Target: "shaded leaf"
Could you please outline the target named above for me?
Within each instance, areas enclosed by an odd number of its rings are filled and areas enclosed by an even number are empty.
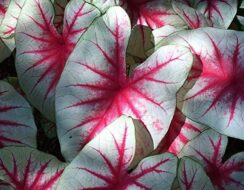
[[[214,188],[209,178],[202,167],[199,163],[191,159],[191,158],[184,157],[180,159],[180,161],[178,169],[178,180],[180,184],[181,188],[181,190],[193,190],[197,189],[206,190],[214,190]]]
[[[16,190],[49,190],[54,189],[59,179],[63,172],[65,165],[52,156],[38,151],[37,150],[25,147],[8,147],[0,150],[0,179],[10,184]]]
[[[14,145],[27,145],[32,147],[36,147],[36,135],[37,131],[32,112],[31,108],[24,98],[17,93],[12,86],[5,82],[1,81],[0,84],[0,148],[7,146]]]

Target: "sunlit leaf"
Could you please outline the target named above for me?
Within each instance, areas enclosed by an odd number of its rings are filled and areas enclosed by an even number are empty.
[[[177,158],[171,154],[165,154],[148,157],[142,160],[132,172],[128,172],[128,168],[132,162],[134,156],[136,152],[136,136],[137,131],[132,119],[122,116],[105,129],[82,149],[78,155],[66,168],[62,176],[58,185],[58,190],[89,189],[102,189],[106,190],[113,189],[149,189],[156,190],[162,187],[167,190],[171,188],[176,172]]]
[[[60,139],[62,151],[66,158],[70,159],[77,154],[82,147],[104,128],[122,114],[141,120],[151,134],[154,143],[154,147],[156,147],[167,131],[174,112],[176,103],[175,94],[184,82],[190,69],[192,62],[192,56],[188,49],[183,47],[173,46],[162,47],[137,68],[134,71],[129,77],[126,74],[125,52],[130,34],[130,24],[129,19],[124,11],[118,7],[110,8],[107,13],[96,21],[83,38],[77,45],[68,62],[65,70],[62,76],[56,95],[56,103],[58,134]]]
[[[205,28],[192,31],[185,31],[172,36],[168,41],[173,44],[180,44],[189,47],[196,57],[196,67],[193,66],[192,73],[188,79],[189,82],[194,81],[191,87],[184,98],[183,113],[188,117],[197,122],[205,124],[223,134],[237,138],[244,139],[243,126],[244,118],[243,120],[244,106],[243,108],[244,94],[243,76],[244,70],[244,58],[242,53],[244,49],[244,34],[243,32],[210,28]]]
[[[49,0],[27,0],[20,16],[16,34],[17,51],[16,62],[16,67],[20,83],[28,98],[34,106],[35,106],[49,119],[54,120],[54,98],[56,86],[62,73],[67,60],[74,47],[81,36],[85,32],[92,22],[99,14],[98,10],[96,8],[81,0],[75,0],[68,4],[65,10],[64,22],[62,34],[58,33],[53,23],[54,15],[53,6]]]

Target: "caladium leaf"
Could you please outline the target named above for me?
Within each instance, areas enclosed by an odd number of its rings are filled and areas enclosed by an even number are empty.
[[[132,30],[131,32],[131,36],[130,36],[128,45],[127,50],[127,54],[134,57],[144,60],[147,58],[146,52],[151,49],[153,48],[153,44],[151,40],[151,38],[152,32],[150,28],[145,26],[140,26],[136,25]]]
[[[183,3],[179,1],[173,0],[172,3],[174,9],[184,20],[187,24],[189,28],[193,29],[210,26],[214,26],[213,25],[212,21],[207,18],[204,14],[188,5]]]
[[[165,1],[159,0],[120,0],[118,4],[124,8],[125,8],[131,19],[133,24],[136,24],[148,26],[152,29],[160,28],[161,27],[165,25],[179,26],[179,25],[183,26],[184,24],[183,20],[175,13],[171,5],[171,1],[169,0],[163,0]]]
[[[195,122],[187,118],[183,115],[179,109],[177,109],[170,125],[169,130],[159,145],[156,151],[157,153],[170,152],[176,155],[178,155],[186,143],[187,143],[192,139],[198,135],[203,131],[207,129],[207,127],[201,124]]]
[[[56,96],[56,106],[58,133],[63,153],[67,159],[72,159],[84,145],[105,127],[122,114],[141,120],[151,134],[155,148],[167,131],[174,112],[176,102],[175,95],[177,91],[182,85],[190,69],[192,62],[192,56],[188,49],[183,47],[173,46],[162,47],[143,63],[133,71],[132,76],[126,76],[126,72],[125,53],[130,33],[130,24],[128,16],[121,7],[115,7],[108,10],[106,14],[95,22],[83,38],[78,44],[69,59],[68,63],[60,81]]]
[[[15,91],[14,88],[7,83],[0,80],[0,148],[5,146],[16,145],[26,145],[36,147],[36,134],[37,130],[34,121],[31,108],[24,98]]]
[[[209,178],[205,172],[202,166],[197,162],[192,159],[187,157],[184,157],[180,159],[178,170],[178,179],[181,189],[182,190],[193,190],[197,189],[206,190],[214,190],[214,188]]]
[[[3,38],[8,38],[13,37],[14,33],[15,33],[16,27],[20,13],[24,4],[26,0],[7,0],[6,3],[8,2],[9,3],[6,11],[3,19],[1,24],[0,33],[0,37]]]
[[[240,190],[244,188],[244,177],[243,179],[244,171],[244,152],[239,153],[234,155],[224,163],[222,163],[222,158],[224,154],[227,144],[228,138],[225,136],[218,133],[213,130],[209,129],[200,134],[200,135],[185,145],[180,155],[181,156],[190,156],[200,160],[203,165],[206,172],[210,178],[213,184],[217,190],[229,190],[236,189]]]
[[[54,0],[54,7],[55,11],[54,24],[55,26],[58,30],[59,31],[61,32],[63,28],[63,23],[65,8],[68,3],[71,0]]]
[[[58,190],[67,189],[65,190],[82,189],[160,189],[162,186],[165,189],[171,189],[172,184],[176,174],[177,158],[169,153],[146,158],[141,161],[136,169],[129,173],[128,168],[132,162],[136,152],[136,125],[134,125],[132,119],[124,116],[122,116],[110,125],[84,147],[78,155],[66,168],[62,176],[58,185]]]
[[[10,2],[10,0],[0,0],[0,24],[1,24],[3,19],[5,15]]]
[[[174,36],[174,35],[168,39],[172,44],[181,44],[189,47],[196,56],[202,65],[197,77],[193,77],[189,78],[189,82],[194,81],[193,87],[189,90],[184,98],[183,113],[188,117],[197,122],[205,124],[223,134],[237,138],[244,139],[243,126],[243,118],[242,116],[244,112],[243,105],[244,101],[243,90],[244,89],[243,85],[244,59],[242,55],[244,47],[244,32],[229,31],[211,28],[205,28],[203,29],[199,29],[189,32],[181,32]],[[194,73],[197,70],[193,70]]]
[[[105,12],[108,8],[113,6],[118,5],[124,8],[129,15],[130,18],[133,26],[137,24],[142,25],[148,26],[152,29],[158,28],[163,26],[166,25],[184,25],[184,23],[182,19],[175,13],[171,5],[171,1],[169,0],[163,0],[165,1],[159,0],[87,0],[87,2],[89,2],[93,4],[97,7],[103,12]]]
[[[184,20],[188,25],[191,28],[197,28],[201,27],[212,26],[220,28],[228,28],[236,14],[237,10],[237,0],[217,0],[213,1],[205,0],[173,0],[172,2],[174,9]]]
[[[63,172],[64,168],[67,165],[59,161],[54,157],[45,153],[39,152],[38,150],[26,147],[7,147],[0,150],[0,179],[8,183],[16,190],[50,190],[55,188],[59,179]]]
[[[22,13],[19,18],[19,23],[17,27],[16,39],[17,47],[16,67],[21,86],[34,106],[35,106],[49,119],[54,120],[54,97],[56,86],[66,63],[66,61],[80,37],[87,29],[93,21],[99,14],[99,11],[91,5],[81,0],[75,0],[68,4],[65,11],[63,30],[62,34],[58,33],[52,22],[54,17],[54,11],[51,2],[48,0],[27,0],[23,9]]]

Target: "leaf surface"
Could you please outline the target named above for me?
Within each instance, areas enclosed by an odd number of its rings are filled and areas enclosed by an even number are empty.
[[[214,190],[214,188],[209,178],[201,165],[197,162],[192,159],[187,157],[182,157],[184,158],[181,158],[178,169],[178,180],[181,187],[181,190],[193,190],[197,189],[206,190]]]
[[[61,35],[56,29],[53,23],[54,15],[53,7],[50,1],[46,0],[27,0],[20,16],[16,34],[17,48],[16,67],[21,86],[27,95],[32,104],[38,108],[47,118],[54,120],[54,98],[56,86],[62,73],[67,60],[69,56],[81,35],[85,32],[92,22],[99,14],[97,9],[81,0],[74,0],[67,6],[65,12],[63,30]]]
[[[0,21],[2,17],[0,32],[0,37],[3,38],[9,38],[13,37],[14,33],[15,33],[16,27],[20,13],[24,4],[26,0],[8,0],[1,3],[0,1],[0,5],[1,4],[5,6],[1,6],[0,11],[1,12],[0,15],[4,13],[4,15],[5,16],[0,16]]]
[[[206,125],[214,129],[223,134],[240,139],[244,139],[243,126],[243,115],[244,111],[243,107],[244,95],[243,75],[244,71],[244,58],[242,53],[244,49],[244,33],[236,31],[229,31],[211,28],[205,28],[192,31],[181,32],[174,36],[170,37],[169,42],[173,44],[179,44],[184,45],[190,48],[197,58],[195,61],[199,61],[200,67],[196,67],[188,81],[192,83],[192,87],[188,91],[184,98],[183,112],[186,116],[195,121]]]
[[[239,153],[234,155],[223,163],[222,160],[223,155],[224,155],[227,144],[227,137],[218,133],[211,129],[205,131],[187,144],[186,144],[181,153],[180,156],[190,156],[200,160],[207,174],[211,180],[213,184],[217,190],[229,190],[236,189],[240,190],[244,188],[244,177],[243,179],[244,171],[244,152]]]
[[[0,148],[7,146],[16,145],[21,146],[25,145],[33,147],[36,147],[36,135],[37,131],[32,112],[31,108],[24,98],[16,92],[14,88],[5,82],[1,81],[0,84]]]
[[[175,0],[171,3],[173,3],[174,10],[181,16],[191,29],[202,27],[213,26],[219,28],[228,28],[236,14],[237,10],[237,0],[213,0],[215,1],[207,0],[181,0],[177,1]]]
[[[65,170],[58,185],[58,190],[67,189],[67,190],[80,189],[102,189],[106,190],[113,189],[131,189],[135,188],[150,189],[157,189],[164,184],[166,189],[170,189],[176,174],[176,168],[177,158],[170,154],[159,155],[146,158],[141,161],[135,170],[129,173],[128,168],[132,162],[136,152],[136,126],[134,124],[132,119],[125,116],[122,116],[110,125],[84,147],[78,155]]]
[[[41,152],[35,149],[24,147],[8,147],[0,150],[0,179],[10,184],[16,190],[51,190],[55,188],[59,179],[63,172],[65,165],[52,156]]]
[[[179,109],[176,109],[176,111],[171,123],[168,131],[163,139],[157,148],[156,152],[159,153],[170,152],[176,155],[178,155],[186,143],[187,143],[202,132],[207,129],[207,127],[201,124],[195,122],[187,118],[183,115]]]

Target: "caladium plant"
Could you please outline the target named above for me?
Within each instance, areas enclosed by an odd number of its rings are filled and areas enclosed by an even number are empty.
[[[130,116],[143,122],[150,133],[154,143],[154,147],[156,147],[167,131],[174,112],[176,102],[175,95],[177,91],[183,84],[191,67],[192,61],[192,56],[187,48],[175,46],[163,47],[156,52],[143,63],[135,69],[132,75],[126,77],[126,69],[125,54],[130,32],[130,21],[124,10],[118,7],[113,7],[107,11],[105,15],[101,17],[91,26],[86,34],[76,47],[69,59],[60,81],[56,96],[56,108],[58,131],[62,151],[66,159],[70,160],[76,155],[83,146],[105,127],[122,114]]]
[[[243,67],[244,33],[236,30],[242,30],[243,2],[235,0],[150,0],[0,0],[0,63],[0,87],[0,190],[71,190],[82,189],[127,190],[136,189],[156,190],[167,189],[178,190],[182,189],[191,190],[201,189],[212,190],[244,190],[243,109]],[[225,30],[229,27],[234,30]]]

